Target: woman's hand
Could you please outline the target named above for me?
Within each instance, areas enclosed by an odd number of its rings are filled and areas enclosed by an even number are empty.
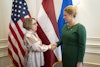
[[[77,67],[82,67],[82,62],[78,62],[77,65]]]
[[[57,46],[56,42],[55,44],[49,44],[51,45],[51,49],[54,50]]]

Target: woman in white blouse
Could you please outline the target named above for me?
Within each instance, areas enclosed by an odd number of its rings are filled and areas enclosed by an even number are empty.
[[[26,47],[26,53],[25,60],[26,58],[25,63],[26,61],[25,66],[26,67],[40,67],[44,65],[44,59],[43,52],[48,51],[46,50],[50,49],[50,46],[42,44],[41,40],[38,36],[36,32],[37,30],[37,21],[33,18],[26,18],[23,23],[23,27],[27,30],[26,31],[24,38],[24,43]]]

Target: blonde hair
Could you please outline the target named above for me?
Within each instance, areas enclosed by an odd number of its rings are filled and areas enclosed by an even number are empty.
[[[28,30],[30,30],[32,26],[32,20],[36,20],[35,21],[37,20],[34,18],[25,18],[23,22],[23,27]]]
[[[74,19],[76,17],[77,11],[77,7],[75,6],[70,5],[68,6],[63,10],[66,12],[70,15],[73,15]]]

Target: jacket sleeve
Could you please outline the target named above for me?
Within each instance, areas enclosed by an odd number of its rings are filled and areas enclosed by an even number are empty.
[[[61,45],[62,43],[62,37],[57,43],[56,41],[57,47]]]
[[[85,53],[86,41],[86,30],[84,26],[82,24],[80,27],[79,25],[78,32],[78,62],[83,62],[84,55]]]
[[[31,51],[42,52],[44,52],[48,50],[48,46],[40,43],[40,41],[34,42],[33,39],[28,37],[27,39],[26,39],[28,43],[28,47],[29,46]]]

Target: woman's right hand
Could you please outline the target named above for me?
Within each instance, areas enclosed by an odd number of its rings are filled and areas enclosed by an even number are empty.
[[[54,50],[57,46],[56,42],[55,44],[49,44],[51,45],[51,49]]]

